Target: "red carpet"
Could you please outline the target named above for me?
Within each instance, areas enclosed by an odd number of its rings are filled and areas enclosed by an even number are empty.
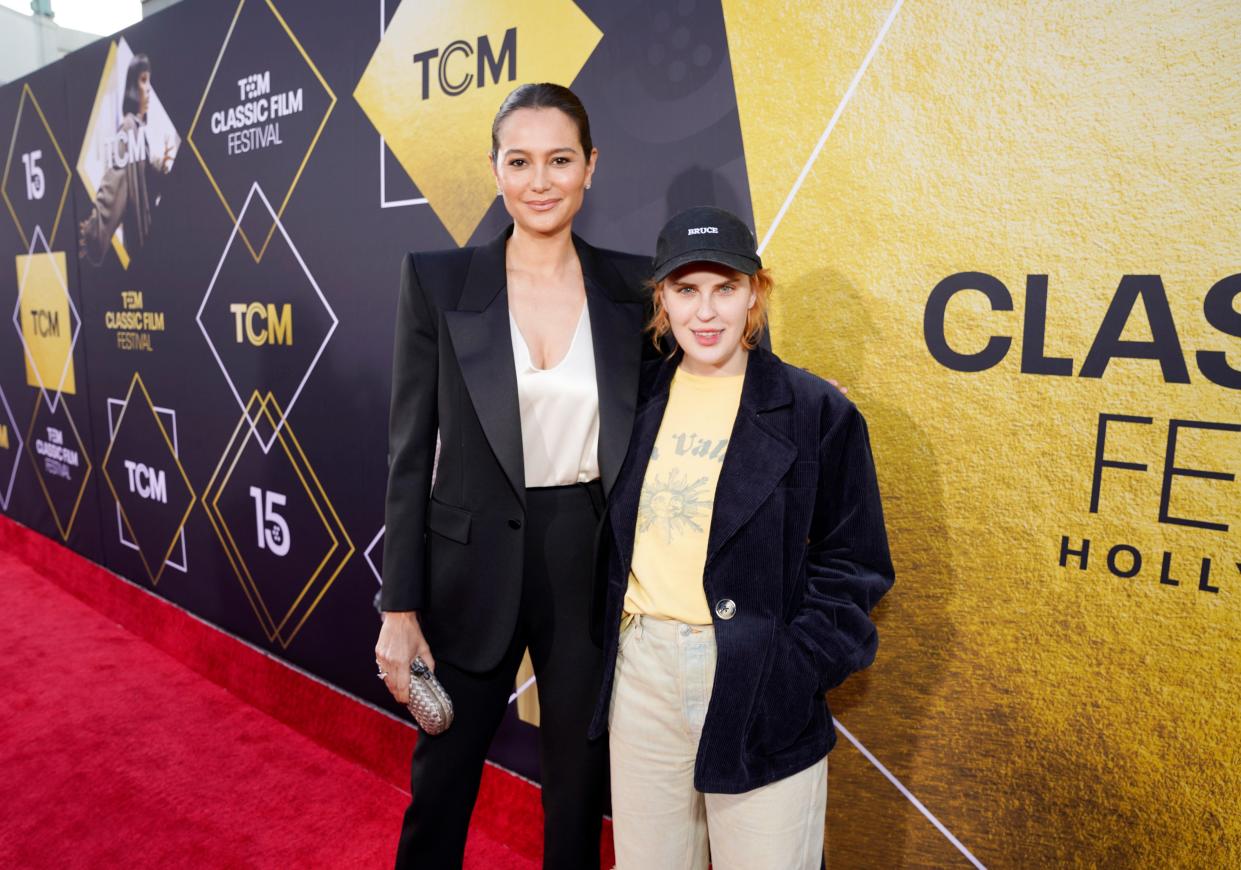
[[[0,585],[5,599],[0,615],[0,803],[0,867],[390,867],[407,792],[403,790],[414,730],[277,662],[13,522],[0,518]],[[540,865],[542,820],[536,787],[489,765],[473,822],[465,860],[468,868],[522,868]]]

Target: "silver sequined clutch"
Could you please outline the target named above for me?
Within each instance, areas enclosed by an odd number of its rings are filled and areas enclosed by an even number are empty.
[[[415,658],[411,664],[408,709],[424,733],[431,735],[437,735],[443,732],[452,724],[454,714],[452,700],[442,685],[420,658]]]

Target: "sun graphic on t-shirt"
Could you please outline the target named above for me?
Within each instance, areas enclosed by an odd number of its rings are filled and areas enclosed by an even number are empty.
[[[671,543],[673,536],[688,531],[701,533],[705,530],[696,520],[711,507],[712,502],[701,489],[708,483],[708,476],[700,477],[692,482],[679,470],[673,468],[663,480],[657,473],[652,480],[645,481],[640,498],[638,518],[640,532],[645,533],[654,525],[662,531],[666,542]]]

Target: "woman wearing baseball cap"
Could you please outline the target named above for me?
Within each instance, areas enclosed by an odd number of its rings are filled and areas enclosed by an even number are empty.
[[[673,868],[816,868],[822,861],[827,785],[826,757],[836,738],[823,693],[874,660],[878,636],[868,614],[894,580],[866,424],[856,407],[828,382],[782,361],[759,345],[773,282],[763,267],[748,226],[728,211],[701,206],[676,215],[662,229],[654,256],[652,338],[657,346],[670,333],[678,347],[670,356],[645,365],[629,451],[608,501],[604,678],[591,735],[610,734],[614,832],[619,870]]]

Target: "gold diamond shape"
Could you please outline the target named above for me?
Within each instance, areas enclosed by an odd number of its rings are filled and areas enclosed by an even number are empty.
[[[186,139],[237,229],[238,233],[255,261],[260,261],[276,229],[275,221],[269,229],[260,248],[256,251],[240,223],[237,212],[228,201],[193,139],[194,134],[222,59],[227,49],[238,19],[247,0],[240,0],[207,83]],[[305,167],[337,102],[336,96],[274,4],[273,0],[263,0],[272,13],[329,97],[328,106],[288,189],[276,210],[276,221],[281,218]]]
[[[133,541],[139,544],[138,553],[153,585],[157,585],[163,571],[197,499],[193,489],[165,428],[162,423],[139,373],[135,372],[125,398],[120,417],[117,421],[107,450],[101,464],[101,472],[116,501],[124,523]],[[158,570],[153,572],[140,545],[139,537],[125,510],[115,485],[111,480],[108,465],[117,436],[128,412],[135,388],[139,389],[148,409],[153,417],[170,454],[190,496],[188,502],[168,545],[160,557]]]
[[[64,251],[46,252],[17,256],[18,297],[15,318],[25,352],[26,385],[39,388],[44,395],[76,394],[76,382],[73,355],[81,322],[66,286],[67,266]],[[44,337],[37,334],[33,321],[35,308],[64,317],[70,334]],[[42,239],[42,231],[36,227],[35,238]]]
[[[47,237],[49,245],[53,244],[68,192],[71,172],[63,153],[29,84],[23,86],[9,151],[6,160],[3,175],[0,179],[0,193],[17,227],[25,249],[30,250],[30,233],[23,227],[13,204],[7,194],[7,185],[18,133],[27,101],[29,100],[55,149],[65,172],[65,181],[59,200],[56,213],[51,230]]]
[[[268,392],[263,398],[257,390],[252,394],[205,491],[203,505],[247,598],[269,640],[278,640],[286,649],[319,603],[355,550],[354,546],[297,440],[288,421],[277,430],[277,421],[284,419],[284,413],[272,393]],[[260,589],[219,509],[218,502],[250,438],[258,438],[249,421],[260,419],[261,414],[276,432],[275,439],[292,465],[332,543],[292,604],[277,623],[269,610]],[[328,575],[316,592],[315,586],[325,571]],[[259,407],[253,417],[250,412],[257,402]],[[290,630],[285,627],[296,617],[296,622]]]
[[[519,4],[497,0],[407,0],[397,9],[355,89],[354,97],[458,245],[464,245],[495,199],[495,182],[483,156],[491,147],[486,132],[505,94],[520,82],[573,82],[603,34],[571,0],[528,0]],[[513,29],[513,76],[504,75],[509,67],[502,63],[504,39]],[[482,38],[486,36],[490,60],[498,63],[493,70],[485,63]],[[456,95],[447,95],[440,82],[447,82],[451,90],[468,81]],[[416,62],[414,56],[435,50],[437,57]],[[463,159],[462,143],[476,143],[473,152],[467,144]]]
[[[72,530],[92,467],[88,454],[71,415],[67,401],[62,399],[59,404],[63,410],[78,447],[78,452],[85,462],[85,467],[74,503],[67,522],[63,522],[44,480],[38,457],[34,451],[34,429],[42,408],[49,407],[47,401],[36,396],[35,408],[27,432],[25,447],[34,467],[37,479],[52,512],[54,520],[62,539],[67,541]]]

